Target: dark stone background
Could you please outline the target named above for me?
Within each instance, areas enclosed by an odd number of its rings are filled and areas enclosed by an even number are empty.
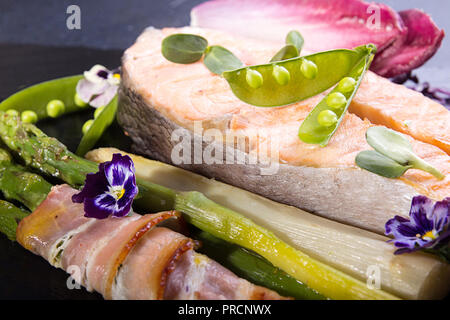
[[[130,45],[145,27],[183,26],[189,24],[189,10],[203,0],[69,0],[0,0],[0,101],[19,89],[38,82],[62,76],[76,74],[91,67],[94,63],[101,63],[111,68],[118,66],[123,49]],[[83,290],[68,290],[66,286],[67,275],[64,271],[55,269],[40,257],[36,256],[0,235],[0,299],[101,299],[100,295]],[[417,71],[423,81],[429,80],[433,85],[443,85],[449,87],[450,71],[448,60],[450,53],[450,39],[445,39],[442,48],[424,67]],[[450,30],[450,20],[448,16],[450,9],[450,0],[382,0],[398,10],[415,7],[422,8],[433,16],[438,25],[446,30]],[[73,3],[81,7],[81,30],[67,30],[66,25],[66,8]],[[67,131],[57,133],[59,138],[70,145],[71,133]],[[47,133],[55,136],[60,127],[56,126]]]

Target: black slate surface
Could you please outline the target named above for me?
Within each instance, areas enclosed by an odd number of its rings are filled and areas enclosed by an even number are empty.
[[[189,11],[196,4],[203,1],[173,0],[150,1],[146,0],[98,0],[94,1],[84,0],[69,1],[65,0],[1,0],[0,5],[0,100],[25,87],[35,83],[55,78],[80,73],[98,62],[112,68],[120,65],[120,58],[124,48],[130,45],[144,28],[150,25],[157,27],[174,26],[182,26],[189,23]],[[25,250],[19,245],[8,240],[0,234],[0,299],[101,299],[100,295],[82,290],[68,290],[66,284],[68,276],[64,271],[52,267],[43,259]],[[448,85],[450,78],[448,59],[450,52],[449,40],[446,38],[440,51],[434,58],[418,71],[423,80],[428,80],[437,85]],[[426,1],[418,0],[382,0],[397,9],[420,7],[431,13],[439,25],[445,29],[450,31],[450,21],[447,16],[450,11],[450,2],[443,0]],[[48,122],[41,125],[48,134],[57,136],[73,150],[79,140],[79,129],[88,115],[76,115],[64,118],[60,124]],[[82,29],[71,31],[66,28],[66,7],[71,4],[78,4],[82,11]]]

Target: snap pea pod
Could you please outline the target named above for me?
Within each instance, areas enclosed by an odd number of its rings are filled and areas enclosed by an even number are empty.
[[[219,205],[208,199],[202,194],[198,192],[177,193],[175,209],[181,211],[188,222],[198,228],[226,241],[236,244],[257,253],[285,272],[321,294],[332,299],[399,299],[383,290],[372,290],[364,283],[346,274],[320,262],[300,251],[295,249],[279,239],[272,233],[256,224],[252,221],[238,213]]]
[[[41,120],[49,117],[47,110],[47,105],[52,101],[57,100],[62,102],[65,106],[64,113],[68,113],[80,110],[80,107],[75,104],[76,87],[79,80],[84,77],[81,75],[76,75],[48,81],[37,84],[24,89],[12,95],[0,103],[0,111],[6,111],[11,109],[16,110],[19,112],[27,111],[31,111],[35,112],[39,120]]]
[[[227,80],[234,94],[243,101],[252,105],[263,107],[272,107],[285,105],[304,100],[325,91],[330,88],[347,75],[367,57],[368,52],[372,50],[372,46],[363,46],[354,50],[342,49],[327,51],[267,64],[245,67],[223,73],[224,78]],[[284,68],[290,74],[290,79],[287,84],[281,85],[273,74],[275,66]],[[256,86],[252,85],[252,79],[249,79],[248,74],[258,74],[260,79],[260,84]]]
[[[4,234],[12,241],[16,241],[16,231],[19,221],[29,215],[29,212],[17,207],[11,203],[0,199],[0,232]]]
[[[311,144],[318,144],[321,146],[326,146],[333,135],[335,133],[360,85],[366,71],[367,71],[374,56],[376,49],[373,45],[366,45],[355,49],[360,55],[360,59],[353,67],[351,71],[344,75],[338,85],[320,101],[318,105],[313,109],[302,123],[299,129],[298,136],[303,142]]]
[[[100,138],[104,132],[112,123],[115,120],[118,104],[117,94],[112,101],[105,107],[101,111],[97,117],[92,122],[83,136],[77,149],[76,154],[80,156],[84,156],[97,142]]]
[[[302,300],[322,300],[326,298],[316,292],[287,274],[283,271],[275,267],[268,261],[256,254],[239,246],[231,244],[208,233],[197,229],[190,234],[193,238],[203,242],[198,251],[207,255],[227,268],[239,276],[248,280],[257,285],[263,286],[273,290],[284,296]]]
[[[6,199],[18,201],[22,203],[31,210],[34,210],[46,197],[51,188],[51,184],[38,175],[30,172],[27,172],[24,167],[13,163],[12,158],[6,150],[0,148],[0,189]]]

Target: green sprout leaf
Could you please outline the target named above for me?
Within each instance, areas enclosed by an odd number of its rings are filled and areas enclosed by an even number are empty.
[[[281,49],[275,55],[269,62],[276,62],[285,60],[293,58],[300,56],[300,52],[301,52],[304,42],[302,35],[298,31],[294,30],[288,33],[285,41],[286,45]]]
[[[243,66],[243,63],[230,51],[223,47],[219,46],[211,46],[206,49],[204,60],[204,65],[213,73],[220,75],[224,72],[240,68]]]
[[[285,40],[287,45],[292,45],[297,48],[298,52],[300,53],[304,44],[304,39],[300,33],[301,32],[299,32],[295,30],[291,30],[287,35]]]
[[[358,166],[366,170],[384,177],[391,178],[397,178],[403,175],[412,166],[404,166],[389,158],[373,150],[367,150],[359,153],[356,157],[355,161]]]
[[[399,177],[410,168],[422,170],[431,174],[440,180],[444,179],[445,175],[416,155],[413,150],[409,140],[402,134],[382,126],[375,126],[369,128],[366,133],[367,142],[376,150],[371,152],[363,151],[356,158],[356,164],[362,168],[377,174],[387,177],[391,177],[395,178]],[[402,168],[405,170],[401,173]]]
[[[395,131],[382,126],[375,126],[368,129],[366,133],[366,137],[368,144],[380,153],[388,157],[401,164],[407,164],[411,158],[414,153],[413,152],[412,147],[408,139],[404,135],[399,133]]]
[[[162,53],[165,58],[170,61],[175,63],[184,64],[188,64],[193,63],[201,59],[205,51],[208,46],[208,41],[204,38],[200,36],[191,34],[174,34],[165,38],[162,42]]]
[[[285,60],[297,57],[299,56],[299,52],[297,48],[293,45],[287,45],[280,49],[270,61],[271,62],[276,62]]]

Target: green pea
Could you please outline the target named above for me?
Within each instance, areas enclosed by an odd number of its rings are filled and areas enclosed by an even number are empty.
[[[253,88],[256,89],[261,87],[263,83],[263,78],[261,74],[258,71],[250,69],[247,69],[246,74],[246,80],[248,85]]]
[[[30,110],[26,110],[22,112],[21,117],[22,122],[29,123],[36,123],[38,119],[36,112]]]
[[[347,104],[347,100],[345,96],[342,93],[338,92],[332,92],[334,93],[329,94],[326,100],[327,105],[331,108],[337,110],[341,109],[341,108]]]
[[[63,101],[54,99],[56,100],[52,100],[47,104],[46,109],[47,113],[50,117],[55,118],[61,115],[65,112],[65,105]]]
[[[272,74],[275,79],[277,83],[283,86],[288,84],[290,80],[290,74],[288,70],[282,66],[274,65]]]
[[[353,91],[356,85],[356,81],[354,78],[350,77],[344,77],[339,83],[337,89],[342,92],[346,93],[351,92]]]
[[[85,107],[89,104],[85,102],[79,97],[78,93],[75,93],[74,98],[74,102],[76,106],[81,107]]]
[[[8,109],[5,113],[10,116],[19,116],[20,114],[17,110],[13,109]]]
[[[304,76],[308,79],[312,79],[316,78],[318,71],[317,65],[313,62],[306,59],[303,59],[301,66],[301,71]]]
[[[92,125],[94,121],[95,120],[91,119],[87,121],[83,124],[82,131],[82,133],[85,134],[88,132]]]
[[[94,119],[96,119],[105,108],[105,106],[100,106],[102,107],[97,108],[94,113]]]
[[[320,112],[317,118],[318,123],[322,126],[329,127],[337,123],[338,119],[336,113],[330,110],[325,110]]]

